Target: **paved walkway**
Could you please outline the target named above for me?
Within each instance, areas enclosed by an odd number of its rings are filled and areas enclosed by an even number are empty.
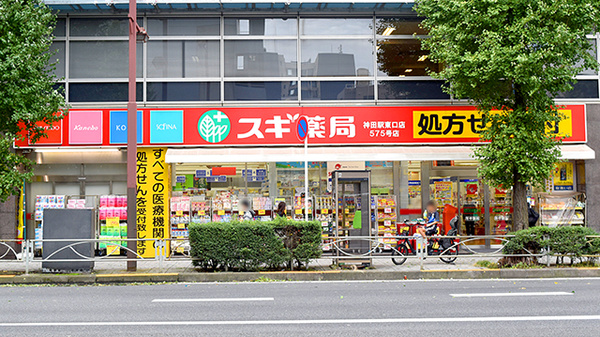
[[[189,259],[181,257],[175,257],[171,260],[163,262],[162,267],[158,261],[137,261],[137,273],[185,273],[196,272]],[[423,261],[423,270],[464,270],[485,269],[474,265],[479,260],[486,260],[495,262],[499,258],[483,258],[459,257],[455,263],[449,264],[444,263],[435,257],[429,257]],[[390,258],[374,259],[370,270],[391,271],[421,271],[419,259],[408,259],[403,265],[399,266],[394,265]],[[126,272],[126,262],[117,258],[106,258],[100,262],[96,262],[94,266],[93,272],[97,274],[120,274]],[[25,266],[23,262],[2,260],[0,263],[0,273],[6,274],[25,273]],[[331,267],[333,261],[331,257],[327,257],[312,261],[309,266],[309,270],[322,271],[330,271],[334,268]],[[38,273],[42,272],[42,266],[40,261],[31,262],[28,270],[32,273]],[[348,266],[341,269],[350,269]]]

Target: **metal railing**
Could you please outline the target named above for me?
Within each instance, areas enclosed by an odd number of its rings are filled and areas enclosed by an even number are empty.
[[[331,248],[323,254],[322,258],[332,258],[336,263],[361,259],[371,259],[375,261],[389,259],[417,259],[423,270],[423,262],[427,257],[453,260],[468,258],[492,258],[523,257],[536,258],[538,262],[550,266],[552,258],[589,259],[600,259],[600,254],[593,255],[559,254],[552,251],[548,245],[536,253],[523,248],[524,254],[503,254],[504,245],[515,235],[448,236],[438,236],[432,237],[439,243],[443,239],[453,240],[450,245],[446,244],[442,249],[437,249],[437,253],[429,255],[428,241],[418,236],[398,236],[345,236],[324,238],[322,245]],[[189,241],[178,239],[112,239],[56,239],[0,240],[0,262],[22,264],[26,274],[31,271],[33,263],[54,262],[79,262],[86,261],[95,263],[136,261],[140,262],[149,261],[157,262],[160,271],[171,262],[191,262]],[[151,256],[144,256],[122,244],[133,241],[137,243],[150,241],[155,253]],[[95,254],[96,250],[89,256],[75,249],[82,245],[95,245],[100,243],[107,243],[107,250],[101,257]],[[45,243],[57,243],[64,242],[64,244],[50,254],[39,256],[39,247]],[[361,252],[352,251],[350,242],[363,242]],[[398,242],[411,244],[411,251],[399,250]],[[118,250],[135,256],[131,258],[126,255],[111,255]],[[60,258],[59,254],[69,252],[74,258]],[[587,242],[600,238],[600,235],[586,236]],[[488,245],[471,245],[482,242]],[[15,249],[20,243],[21,249]]]

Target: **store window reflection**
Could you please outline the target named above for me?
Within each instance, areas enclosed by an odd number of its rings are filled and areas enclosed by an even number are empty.
[[[225,77],[285,77],[296,76],[297,72],[297,49],[295,40],[229,40],[225,42]]]
[[[373,20],[370,18],[311,18],[307,19],[301,19],[300,23],[301,35],[311,35],[315,36],[322,35],[364,35],[368,36],[373,34]]]
[[[357,40],[303,40],[301,45],[302,47],[302,76],[372,76],[373,72],[373,44],[372,40],[365,39]]]
[[[372,81],[304,81],[302,84],[302,100],[372,100],[374,97],[374,87]]]

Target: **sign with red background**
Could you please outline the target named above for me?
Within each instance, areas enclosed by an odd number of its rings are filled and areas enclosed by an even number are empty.
[[[436,106],[418,107],[403,106],[399,107],[279,107],[225,108],[141,109],[143,116],[143,141],[140,146],[174,145],[179,146],[244,146],[299,145],[295,129],[297,120],[304,115],[309,121],[309,144],[316,145],[440,144],[470,144],[478,141],[476,128],[479,114],[474,106]],[[167,143],[163,144],[149,143],[152,130],[150,123],[152,111],[168,111],[170,110],[183,111],[183,128],[176,130],[183,133],[183,143],[171,144]],[[564,130],[564,143],[586,143],[586,118],[584,105],[567,105],[563,110],[570,111],[568,120],[563,121],[559,126],[549,126],[549,130]],[[96,109],[102,111],[102,142],[88,145],[111,147],[119,145],[110,144],[109,111],[116,111],[120,109]],[[74,146],[68,144],[69,134],[68,128],[61,127],[62,135],[62,146]],[[33,145],[18,141],[15,146],[24,147],[51,145],[45,142],[39,142]],[[210,134],[211,130],[219,130],[218,138]],[[57,134],[52,134],[53,146],[57,138]],[[86,109],[71,109],[70,111],[90,111]],[[203,124],[202,135],[199,127],[202,118]],[[68,123],[69,115],[62,124]]]

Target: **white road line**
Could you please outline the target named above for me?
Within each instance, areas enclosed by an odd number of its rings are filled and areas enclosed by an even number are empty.
[[[181,302],[232,302],[255,301],[274,301],[274,298],[270,297],[264,297],[262,298],[196,298],[174,299],[152,299],[152,303]]]
[[[451,297],[456,298],[463,298],[484,297],[504,297],[537,296],[566,296],[573,295],[573,293],[565,292],[513,292],[509,293],[477,293],[455,294],[450,294]]]
[[[0,327],[38,327],[61,326],[172,326],[231,325],[308,325],[331,324],[378,324],[401,323],[450,323],[473,322],[497,322],[520,321],[573,321],[600,320],[600,315],[569,315],[565,316],[513,316],[499,317],[495,316],[489,317],[464,317],[400,318],[374,319],[327,319],[305,320],[265,320],[243,321],[148,321],[128,322],[124,321],[88,322],[12,322],[0,323]]]

